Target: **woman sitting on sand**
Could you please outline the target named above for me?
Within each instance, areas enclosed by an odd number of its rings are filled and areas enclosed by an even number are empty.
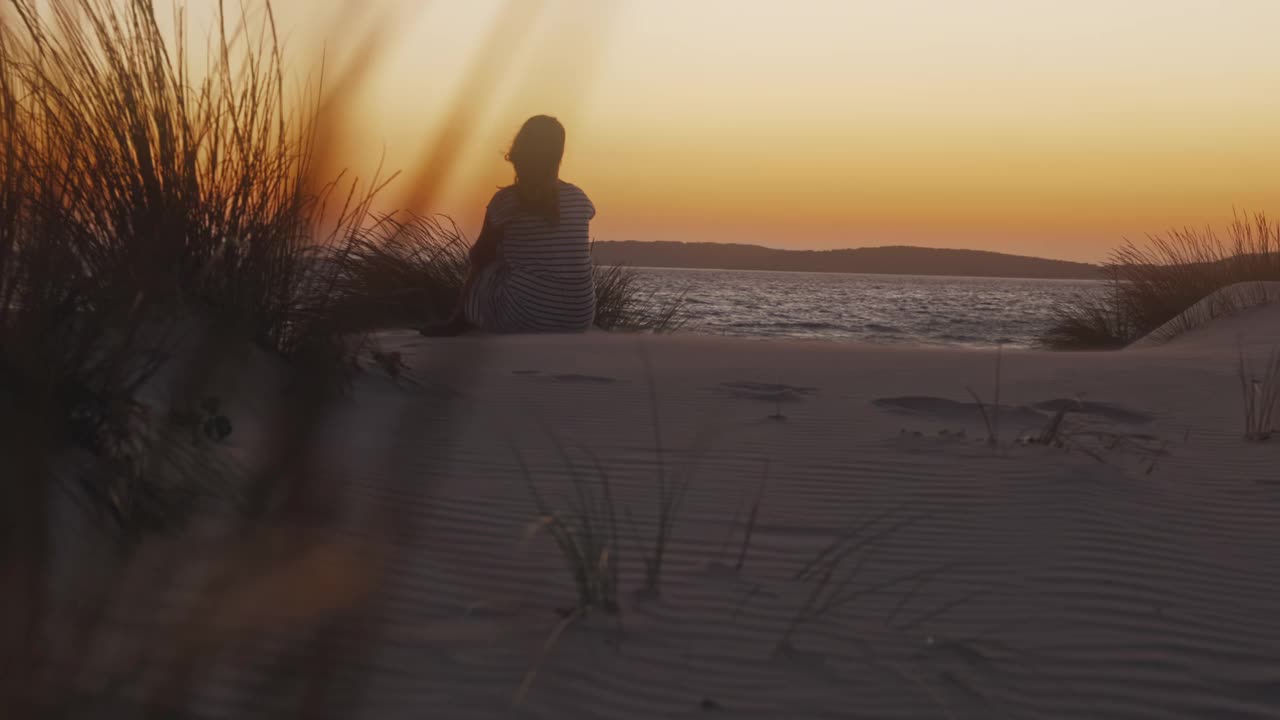
[[[588,223],[595,215],[594,206],[582,190],[558,178],[564,149],[565,129],[554,117],[536,116],[529,119],[518,132],[506,158],[515,167],[515,183],[498,191],[488,205],[481,232],[470,252],[470,269],[454,312],[445,324],[422,330],[425,335],[440,336],[456,335],[474,329],[497,333],[548,332],[583,332],[591,326],[596,309]]]

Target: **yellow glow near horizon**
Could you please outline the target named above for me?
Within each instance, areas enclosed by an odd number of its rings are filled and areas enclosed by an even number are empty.
[[[1273,0],[789,0],[444,0],[384,0],[363,18],[342,0],[275,0],[296,65],[316,56],[320,41],[337,57],[379,18],[387,22],[387,41],[364,89],[346,102],[357,140],[342,149],[353,166],[367,169],[385,151],[389,168],[414,164],[437,135],[475,63],[487,61],[499,68],[491,87],[461,114],[467,125],[455,170],[432,206],[474,229],[489,191],[510,178],[500,153],[525,116],[541,112],[558,115],[570,130],[564,177],[584,187],[599,207],[597,238],[749,242],[789,248],[827,248],[893,244],[975,248],[1080,260],[1099,260],[1123,239],[1182,225],[1222,224],[1235,208],[1264,210],[1280,199],[1280,60],[1280,3]],[[500,57],[476,57],[495,22],[514,7],[527,14],[518,33],[500,44]]]

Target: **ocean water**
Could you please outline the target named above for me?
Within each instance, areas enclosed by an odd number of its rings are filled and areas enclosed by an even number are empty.
[[[847,339],[871,342],[988,347],[1033,347],[1051,321],[1053,307],[1102,288],[1098,281],[1048,280],[653,268],[637,268],[638,284],[660,302],[684,294],[688,321],[684,331],[738,336]]]

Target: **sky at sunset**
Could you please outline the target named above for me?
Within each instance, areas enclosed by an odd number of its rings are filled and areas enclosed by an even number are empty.
[[[362,41],[371,37],[379,53],[362,66],[361,89],[342,98],[349,132],[341,150],[343,162],[366,174],[382,156],[388,168],[407,170],[391,189],[408,197],[421,163],[447,146],[457,151],[429,205],[474,230],[488,194],[511,177],[501,153],[525,116],[536,113],[556,114],[569,129],[569,146],[562,176],[584,187],[600,210],[593,229],[597,239],[724,241],[810,249],[902,244],[974,248],[1079,260],[1098,260],[1121,241],[1177,225],[1222,224],[1236,209],[1280,210],[1280,3],[1275,0],[788,0],[435,0],[276,0],[292,66],[301,74],[325,52],[332,68],[350,62]],[[193,31],[206,21],[210,0],[192,0]]]

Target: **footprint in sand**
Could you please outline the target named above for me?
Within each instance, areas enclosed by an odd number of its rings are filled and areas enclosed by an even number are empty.
[[[951,422],[980,420],[983,407],[975,402],[959,402],[943,398],[924,396],[905,396],[878,399],[871,401],[875,406],[896,412],[919,416],[927,416]],[[1039,423],[1045,419],[1045,415],[1031,408],[1001,405],[999,411],[1001,420],[1019,423]],[[992,413],[992,407],[988,405],[985,410]]]
[[[1118,406],[1113,404],[1084,401],[1073,399],[1060,398],[1034,403],[1031,407],[1051,414],[1056,413],[1064,407],[1071,413],[1088,415],[1112,422],[1127,424],[1146,424],[1151,422],[1155,419],[1150,415]]]
[[[572,373],[549,375],[543,375],[541,370],[533,369],[518,369],[510,371],[513,375],[529,377],[534,377],[561,382],[585,384],[598,384],[602,385],[623,382],[616,378]]]
[[[552,379],[561,382],[585,384],[614,384],[620,382],[617,378],[579,374],[559,374],[551,376]]]
[[[1016,422],[1037,423],[1065,408],[1071,413],[1086,415],[1109,422],[1128,424],[1144,424],[1152,422],[1154,418],[1149,415],[1111,404],[1060,398],[1034,403],[1030,406],[1011,406],[1001,405],[999,409],[1001,419]],[[904,396],[872,400],[874,406],[897,412],[930,417],[951,421],[973,420],[981,417],[982,406],[975,402],[960,402],[938,397],[922,396]],[[987,405],[985,410],[991,413],[992,407]]]
[[[817,389],[810,387],[801,387],[775,383],[764,383],[749,381],[732,381],[720,383],[716,389],[722,392],[727,392],[734,397],[765,402],[784,402],[791,403],[802,402],[807,398],[816,394]]]

